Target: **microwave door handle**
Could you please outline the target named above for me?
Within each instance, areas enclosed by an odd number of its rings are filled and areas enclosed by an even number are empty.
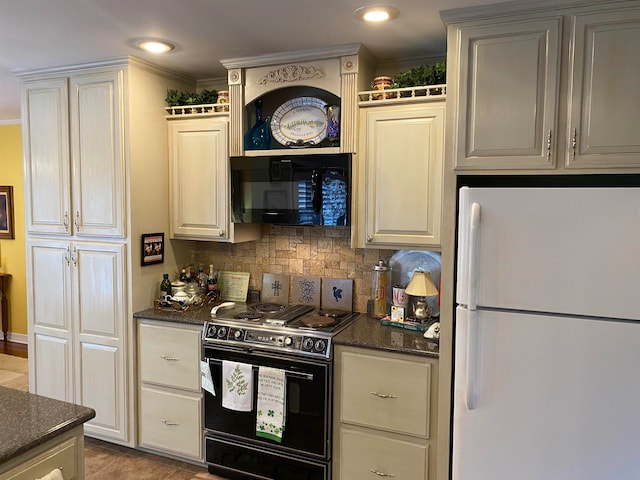
[[[314,169],[312,173],[311,179],[312,191],[312,201],[313,211],[317,214],[321,212],[322,208],[322,169]]]

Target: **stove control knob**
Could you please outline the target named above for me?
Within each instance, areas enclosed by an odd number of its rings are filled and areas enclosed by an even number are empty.
[[[237,340],[241,340],[243,336],[243,331],[241,330],[236,330],[233,334],[234,339]]]
[[[216,329],[215,325],[209,325],[207,329],[206,337],[209,338],[214,338],[216,333]]]
[[[323,340],[321,339],[316,341],[314,347],[316,352],[323,352],[326,348],[326,342]]]
[[[217,337],[223,339],[221,338],[225,338],[227,333],[227,328],[223,326],[221,326],[217,331]]]
[[[314,342],[312,338],[305,338],[303,342],[303,349],[306,350],[312,350],[313,346],[314,346]]]
[[[291,337],[285,337],[284,340],[284,345],[288,347],[292,345],[293,343],[293,338]]]

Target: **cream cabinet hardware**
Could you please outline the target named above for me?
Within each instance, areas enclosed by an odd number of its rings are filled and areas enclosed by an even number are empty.
[[[72,262],[74,267],[77,267],[78,262],[78,258],[77,249],[74,245],[73,250],[71,257]]]
[[[379,398],[390,399],[397,398],[397,396],[388,394],[383,394],[375,392],[371,392],[369,393]]]
[[[548,132],[546,146],[546,156],[547,162],[549,162],[551,158],[552,137],[552,130],[551,128]]]
[[[369,242],[372,242],[373,238],[372,235],[368,235],[366,239],[368,243]]]
[[[370,473],[371,472],[381,477],[395,477],[395,475],[390,473],[386,473],[380,472],[374,469],[370,469]]]
[[[572,160],[575,160],[576,153],[577,139],[577,128],[574,127],[572,130],[571,143],[571,154]]]
[[[70,231],[69,230],[69,216],[68,212],[65,211],[64,216],[63,223],[65,231],[66,232]]]
[[[225,233],[225,232],[222,228],[219,232],[219,236],[222,237],[224,237]]]
[[[78,231],[80,227],[80,222],[79,211],[76,211],[74,223],[76,228],[76,231]]]
[[[162,423],[168,426],[179,426],[179,423],[170,421],[171,420],[161,420]]]
[[[161,358],[167,361],[179,361],[179,359],[171,356],[165,355],[161,355]]]
[[[66,262],[67,266],[70,266],[70,250],[69,246],[67,246],[64,254],[64,258]]]

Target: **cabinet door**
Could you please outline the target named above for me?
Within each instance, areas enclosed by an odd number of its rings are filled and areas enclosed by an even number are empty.
[[[498,25],[464,26],[459,31],[454,28],[449,38],[451,44],[455,45],[449,55],[449,91],[456,125],[452,147],[455,157],[455,169],[550,169],[555,167],[556,160],[553,150],[556,133],[557,104],[559,73],[561,17],[540,20],[520,21]]]
[[[362,155],[360,162],[364,187],[364,227],[360,233],[364,237],[364,244],[368,246],[393,246],[440,247],[443,169],[444,116],[444,104],[421,104],[389,107],[375,107],[362,110],[361,123],[364,129]]]
[[[567,130],[568,144],[566,162],[567,167],[590,167],[603,168],[640,166],[640,136],[637,129],[640,124],[640,89],[637,84],[640,73],[640,55],[637,48],[640,43],[640,11],[637,7],[631,10],[578,15],[573,18],[574,54],[571,76]]]
[[[177,120],[169,122],[170,181],[171,215],[171,237],[191,239],[220,239],[224,240],[229,238],[229,176],[228,153],[228,121],[226,117],[205,119]]]
[[[30,387],[32,392],[61,400],[72,402],[74,398],[73,382],[72,319],[72,295],[70,265],[70,246],[68,242],[61,241],[29,240],[27,244],[27,298],[28,314]]]
[[[76,234],[82,236],[124,237],[125,233],[125,176],[123,134],[123,122],[122,71],[86,74],[70,77],[70,107],[73,208],[72,216]]]
[[[102,437],[126,441],[126,385],[125,324],[127,316],[126,300],[125,245],[76,242],[72,246],[72,265],[73,273],[75,345],[76,355],[76,402],[95,409],[97,416],[85,425],[85,431]]]
[[[70,203],[69,135],[68,114],[67,81],[64,77],[45,80],[26,81],[23,86],[22,108],[24,120],[23,127],[23,143],[25,163],[25,226],[28,233],[38,233],[71,234],[70,223],[71,210]]]

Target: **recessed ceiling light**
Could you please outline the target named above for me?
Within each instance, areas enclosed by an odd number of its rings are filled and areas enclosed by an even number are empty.
[[[166,53],[175,49],[175,45],[171,44],[171,43],[164,40],[154,39],[143,39],[136,43],[137,47],[148,52],[153,53]]]
[[[374,23],[381,23],[395,18],[399,15],[399,10],[393,6],[383,5],[373,5],[371,6],[361,7],[354,12],[354,15],[358,18],[364,21]]]

